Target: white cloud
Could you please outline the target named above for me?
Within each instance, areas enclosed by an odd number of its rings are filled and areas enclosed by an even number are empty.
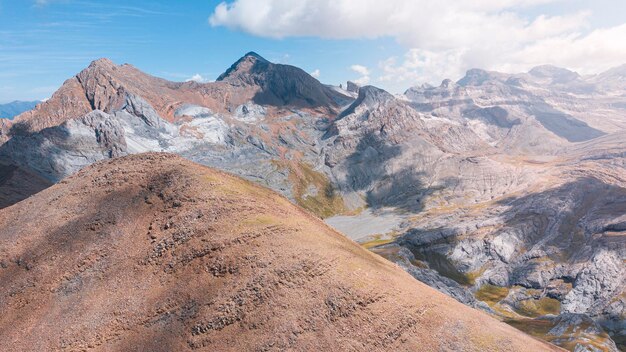
[[[222,26],[264,37],[277,38],[309,36],[332,39],[393,37],[408,50],[403,58],[390,58],[380,63],[379,72],[361,76],[374,76],[390,85],[411,85],[425,80],[437,82],[444,78],[459,78],[465,70],[475,67],[494,70],[525,71],[536,65],[549,63],[574,69],[582,73],[598,72],[626,62],[626,24],[603,28],[591,28],[589,24],[590,11],[568,12],[565,0],[481,0],[469,1],[447,0],[301,0],[297,2],[290,0],[236,0],[219,4],[209,19],[212,26]],[[536,5],[560,1],[564,4],[554,4],[564,9],[560,15],[552,16],[536,14],[542,8],[532,8]]]
[[[369,84],[370,80],[370,77],[368,76],[363,76],[359,78],[351,81],[353,81],[355,83],[360,86],[364,86]]]
[[[381,71],[378,81],[398,86],[399,89],[404,89],[419,82],[425,82],[438,83],[444,78],[450,77],[455,78],[463,75],[461,59],[463,53],[456,50],[447,50],[438,52],[421,49],[409,49],[400,62],[394,57],[388,59],[380,63],[379,67]]]
[[[351,70],[364,76],[368,76],[370,73],[369,69],[365,66],[356,64],[350,67]]]
[[[209,81],[202,76],[203,75],[198,74],[194,74],[193,76],[185,80],[186,82],[193,81],[201,83],[205,83]]]
[[[320,75],[320,70],[318,69],[316,69],[310,73],[311,76],[317,79],[319,79]]]
[[[354,79],[353,82],[361,86],[367,85],[370,81],[370,70],[365,66],[357,64],[353,64],[355,65],[350,66],[350,69],[355,72],[361,75],[358,79]]]

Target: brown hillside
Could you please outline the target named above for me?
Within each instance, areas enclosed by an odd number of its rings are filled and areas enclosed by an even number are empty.
[[[149,153],[97,163],[36,195],[0,212],[0,344],[2,351],[97,351],[267,351],[271,350],[318,351],[529,351],[558,350],[480,312],[469,308],[419,282],[393,264],[365,250],[277,194],[230,175],[200,166],[173,155]]]

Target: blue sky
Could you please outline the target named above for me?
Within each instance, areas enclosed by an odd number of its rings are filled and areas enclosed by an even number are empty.
[[[236,0],[225,2],[205,0],[169,1],[125,0],[0,0],[0,103],[16,100],[42,99],[50,96],[64,81],[84,68],[94,59],[107,57],[118,63],[130,63],[148,73],[171,80],[183,81],[194,76],[212,81],[246,51],[255,51],[272,61],[296,65],[310,72],[318,71],[321,82],[337,84],[349,79],[380,86],[395,93],[429,80],[433,84],[447,77],[458,79],[466,69],[477,67],[507,71],[521,71],[541,63],[550,63],[578,70],[583,73],[592,73],[626,62],[626,4],[620,0],[581,1],[577,0],[477,0],[471,7],[452,0],[299,0]]]
[[[350,70],[350,65],[375,63],[392,52],[402,53],[402,48],[389,38],[376,40],[321,40],[310,38],[267,39],[220,27],[212,27],[207,20],[220,1],[136,1],[131,0],[91,1],[52,1],[38,6],[35,1],[22,0],[0,1],[0,103],[15,100],[42,99],[50,96],[63,82],[83,69],[94,59],[106,57],[119,64],[129,63],[153,75],[176,81],[183,81],[197,74],[212,81],[247,51],[255,51],[272,61],[296,65],[310,72],[320,69],[320,80],[336,84],[344,80],[358,78],[358,74]]]

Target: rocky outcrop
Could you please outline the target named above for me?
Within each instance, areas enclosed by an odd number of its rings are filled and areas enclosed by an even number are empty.
[[[346,88],[347,91],[358,94],[360,87],[359,85],[351,81],[347,81]]]
[[[68,120],[57,126],[47,128],[37,133],[29,133],[14,136],[0,147],[0,157],[5,163],[17,165],[27,169],[36,171],[39,175],[52,182],[57,182],[86,166],[103,159],[126,155],[127,149],[124,130],[119,122],[112,115],[96,110],[78,119]]]
[[[446,213],[430,219],[420,218],[418,228],[409,228],[399,244],[419,253],[433,251],[443,258],[449,258],[449,263],[461,273],[474,277],[473,288],[478,291],[484,285],[493,285],[501,287],[523,287],[531,291],[522,291],[518,300],[528,300],[528,293],[538,289],[543,294],[531,299],[537,302],[544,298],[554,298],[561,302],[559,310],[553,313],[576,313],[596,321],[595,325],[605,327],[616,341],[623,340],[625,312],[623,298],[626,279],[626,270],[623,265],[626,249],[623,234],[607,231],[607,224],[618,223],[626,210],[626,187],[606,184],[594,178],[585,178],[540,192],[533,192],[508,202],[500,201],[478,212],[469,209]],[[451,271],[440,268],[439,272],[462,283],[463,276],[451,275]],[[438,228],[444,220],[447,225],[446,229]],[[520,308],[509,299],[509,306]],[[539,309],[540,303],[534,303],[534,309]],[[441,221],[432,221],[440,216]]]
[[[56,91],[50,99],[38,105],[35,109],[19,115],[15,118],[14,125],[12,129],[12,134],[23,134],[40,131],[46,128],[56,126],[66,121],[66,120],[79,118],[93,110],[91,103],[87,98],[84,89],[77,78],[73,77],[64,82],[62,86]]]

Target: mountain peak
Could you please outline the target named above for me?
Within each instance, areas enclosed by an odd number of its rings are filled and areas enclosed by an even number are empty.
[[[359,95],[358,100],[366,100],[367,102],[371,101],[382,102],[393,99],[393,95],[382,89],[374,86],[369,85],[359,88]]]
[[[97,68],[95,67],[104,68],[113,68],[117,66],[113,61],[107,58],[101,58],[91,62],[88,68]]]
[[[242,75],[246,75],[251,73],[255,70],[262,70],[271,64],[270,62],[255,52],[252,51],[247,53],[239,59],[232,65],[222,74],[217,78],[217,81],[233,81],[240,80]]]
[[[253,51],[251,51],[247,53],[239,60],[244,59],[254,59],[263,61],[268,62],[268,60],[267,60],[260,55]]]
[[[347,81],[347,83],[346,90],[350,92],[357,93],[358,93],[360,86],[360,85],[352,81]]]
[[[356,100],[347,108],[340,114],[338,118],[342,118],[355,112],[358,107],[372,108],[373,107],[384,104],[395,99],[393,95],[382,89],[378,88],[374,86],[368,85],[369,86],[360,87],[358,91],[358,96]]]
[[[442,88],[449,88],[453,86],[454,86],[454,82],[450,79],[444,79],[440,85],[439,87]],[[427,88],[429,87],[424,87]]]
[[[216,81],[223,81],[235,86],[256,90],[253,100],[258,104],[279,106],[290,105],[313,108],[325,107],[331,110],[336,106],[335,98],[337,93],[322,84],[302,69],[288,65],[271,63],[255,52],[249,52],[234,63],[231,67],[218,77]]]

